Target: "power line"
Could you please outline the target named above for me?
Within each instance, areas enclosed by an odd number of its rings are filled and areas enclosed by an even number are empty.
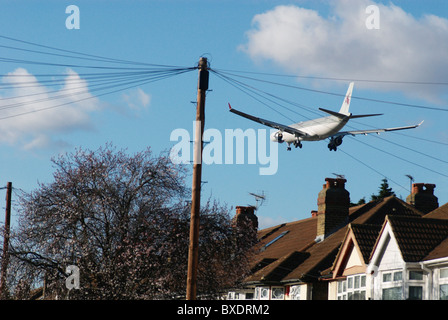
[[[343,94],[314,89],[293,85],[282,83],[261,79],[239,75],[238,74],[226,73],[234,76],[246,79],[284,87],[318,93],[335,96],[344,97],[345,95]],[[432,110],[448,112],[448,109],[443,108],[412,104],[403,103],[394,101],[390,101],[378,99],[369,98],[356,96],[352,96],[352,99],[356,99],[366,101],[385,104],[389,104],[408,107],[425,109]]]
[[[35,110],[29,110],[10,115],[4,115],[0,120],[16,117],[55,108],[74,103],[125,90],[152,82],[161,80],[190,71],[197,69],[197,67],[182,67],[170,65],[147,63],[113,58],[64,49],[6,36],[0,34],[0,39],[21,44],[21,46],[0,43],[0,48],[7,50],[17,51],[51,57],[52,61],[45,61],[34,59],[1,56],[0,61],[11,63],[38,65],[54,67],[83,68],[105,70],[109,72],[83,73],[77,73],[77,77],[70,77],[70,74],[63,75],[50,73],[35,75],[6,74],[1,77],[24,80],[26,81],[13,81],[1,84],[0,89],[4,90],[13,89],[22,89],[43,88],[43,86],[54,86],[65,85],[60,90],[42,90],[42,92],[32,92],[20,95],[5,97],[0,100],[1,105],[0,110],[17,108],[39,103],[47,103],[54,100],[62,100],[62,103]],[[80,59],[86,61],[96,62],[96,64],[76,64],[72,62],[62,62],[54,61],[54,57],[73,59]],[[82,97],[84,94],[104,92],[95,96]],[[62,99],[76,97],[79,98],[66,103]],[[45,78],[35,81],[37,76]],[[26,77],[32,79],[27,82]],[[29,47],[24,49],[23,44]],[[4,104],[8,101],[13,103]],[[17,102],[19,100],[27,100]]]
[[[59,67],[80,68],[98,69],[111,70],[147,70],[147,68],[143,67],[115,67],[109,66],[87,65],[67,64],[61,63],[55,63],[40,61],[27,60],[10,58],[2,57],[0,57],[0,61],[3,62],[15,63],[24,64],[39,65]]]
[[[189,68],[180,68],[178,69],[168,69],[153,71],[124,72],[112,73],[91,73],[87,74],[79,73],[75,73],[78,78],[74,79],[69,73],[61,74],[47,74],[43,75],[23,74],[14,74],[0,75],[0,77],[6,77],[6,81],[10,78],[29,78],[33,79],[40,76],[43,77],[51,77],[51,79],[46,80],[32,81],[10,82],[10,85],[0,84],[1,90],[7,89],[30,88],[39,87],[43,84],[50,86],[64,85],[70,83],[84,82],[89,79],[89,83],[105,81],[112,79],[122,79],[134,77],[143,77],[151,75],[161,75],[184,70]]]
[[[403,158],[397,155],[381,149],[373,146],[363,141],[358,140],[353,138],[354,137],[349,137],[353,140],[368,146],[374,149],[387,154],[396,158],[414,165],[419,167],[437,174],[446,177],[448,177],[448,175],[442,173],[435,170],[431,169],[427,167],[414,162]]]
[[[407,190],[405,187],[393,180],[389,178],[385,175],[379,171],[367,164],[361,160],[346,152],[339,147],[338,150],[340,151],[349,157],[360,163],[376,173],[392,182],[402,188],[406,190]]]
[[[0,38],[24,44],[29,45],[61,52],[73,54],[81,56],[80,57],[61,55],[58,56],[62,56],[81,59],[95,61],[114,63],[128,64],[149,66],[156,67],[171,68],[176,67],[171,65],[156,64],[139,62],[127,60],[106,57],[97,55],[89,54],[71,50],[63,49],[51,46],[45,45],[23,40],[2,35],[0,35]],[[14,47],[9,46],[10,49],[20,50],[37,53],[51,55],[57,55],[53,53],[44,52]]]
[[[377,83],[398,84],[426,85],[448,85],[448,82],[418,81],[389,80],[367,79],[345,78],[329,77],[307,76],[294,74],[282,74],[274,73],[258,72],[237,70],[221,69],[214,69],[217,71],[233,73],[252,74],[257,75],[272,76],[276,77],[297,78],[316,80],[344,81],[348,81]]]
[[[372,135],[376,138],[399,147],[403,148],[416,153],[432,159],[443,163],[448,164],[448,161],[435,157],[423,152],[405,146],[383,138],[376,135]]]
[[[138,80],[125,83],[122,83],[119,85],[110,86],[106,88],[101,88],[101,90],[109,89],[113,89],[113,90],[93,96],[88,97],[75,100],[39,109],[27,111],[20,113],[8,116],[0,117],[0,120],[3,120],[21,116],[52,109],[83,101],[88,100],[102,96],[122,91],[139,86],[171,77],[184,73],[188,72],[192,70],[190,67],[186,69],[178,72],[156,77],[152,77],[148,80],[149,79]],[[120,88],[120,87],[124,85],[128,86]],[[119,88],[118,90],[113,88]]]
[[[290,118],[276,109],[272,107],[268,104],[255,97],[255,95],[262,97],[259,93],[256,92],[248,86],[244,86],[244,88],[240,86],[238,86],[239,82],[232,79],[227,78],[227,77],[214,72],[217,76],[223,80],[237,89],[243,92],[258,102],[262,104],[291,121],[294,122],[294,120]],[[294,112],[294,111],[277,103],[274,102],[276,104],[292,112]],[[251,92],[253,93],[248,93]],[[272,100],[270,101],[273,102]]]
[[[0,99],[0,103],[2,101],[14,99],[27,98],[33,96],[40,96],[44,95],[44,98],[10,104],[4,105],[0,107],[0,110],[9,109],[42,102],[47,102],[53,100],[65,98],[79,94],[86,94],[98,91],[100,91],[136,83],[147,83],[148,80],[160,80],[166,77],[183,73],[189,71],[189,68],[184,70],[180,70],[155,74],[149,73],[140,74],[137,76],[133,75],[129,77],[121,77],[107,81],[101,80],[101,82],[93,85],[89,85],[89,88],[85,85],[78,87],[74,87],[56,90],[18,96],[9,97]],[[62,93],[64,92],[68,92],[64,94],[55,95],[48,97],[49,94],[58,93]],[[83,79],[77,79],[81,83],[86,81]],[[126,79],[133,81],[122,82]],[[80,91],[73,91],[77,89],[84,89]],[[36,87],[40,87],[40,85],[36,85]]]
[[[448,146],[448,143],[443,142],[429,139],[415,136],[410,135],[402,133],[396,132],[389,132],[396,135],[400,135],[406,137],[423,141],[437,144],[441,145]]]

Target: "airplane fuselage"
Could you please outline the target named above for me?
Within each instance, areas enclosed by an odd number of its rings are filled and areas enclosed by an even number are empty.
[[[289,126],[307,134],[304,136],[296,137],[295,135],[287,132],[278,131],[274,133],[270,136],[271,141],[281,142],[285,142],[289,144],[299,141],[316,141],[323,140],[337,133],[345,126],[349,119],[349,117],[343,119],[333,116],[329,116],[320,118],[297,123]],[[282,140],[278,139],[278,136],[281,132]]]

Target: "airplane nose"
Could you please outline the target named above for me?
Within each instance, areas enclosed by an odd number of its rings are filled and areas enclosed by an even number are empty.
[[[276,134],[278,133],[276,132],[272,133],[270,136],[270,140],[274,142],[277,141]]]

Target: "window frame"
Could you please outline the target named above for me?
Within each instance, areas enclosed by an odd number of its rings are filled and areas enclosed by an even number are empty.
[[[413,300],[424,300],[426,292],[425,291],[425,287],[427,275],[425,271],[421,269],[408,269],[407,272],[407,295],[406,299]],[[417,299],[415,297],[411,297],[411,288],[421,288],[421,294],[420,292],[421,297]]]
[[[260,286],[255,288],[255,299],[258,300],[269,300],[270,296],[270,287],[268,286]],[[267,293],[267,296],[265,297],[262,296],[262,294],[265,289]]]
[[[292,285],[294,286],[290,286],[289,294],[290,300],[301,300],[301,296],[302,286],[300,285]]]
[[[285,288],[280,286],[274,286],[270,288],[271,292],[271,300],[284,300],[285,298]],[[281,296],[274,296],[274,291],[277,290],[281,290]]]
[[[337,300],[366,300],[367,294],[367,278],[366,274],[354,274],[345,277],[347,278],[338,281],[337,288]]]
[[[385,295],[393,290],[399,290],[400,294],[399,299],[386,299],[389,300],[403,300],[404,294],[403,289],[404,285],[403,276],[403,269],[397,270],[387,270],[381,272],[381,300],[387,300],[384,299]]]
[[[439,269],[438,282],[438,291],[437,289],[438,296],[438,300],[448,300],[448,267],[444,267]],[[446,291],[446,293],[443,297],[441,294],[442,290],[442,286],[445,293]],[[444,275],[446,271],[446,275],[442,276],[442,272]]]

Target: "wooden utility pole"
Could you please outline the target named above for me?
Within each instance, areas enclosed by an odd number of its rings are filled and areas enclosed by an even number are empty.
[[[197,105],[196,122],[194,148],[194,162],[192,184],[191,219],[190,220],[190,237],[188,263],[187,284],[187,291],[186,296],[187,300],[196,300],[198,258],[199,236],[200,201],[201,195],[202,163],[202,159],[203,143],[202,139],[204,130],[205,114],[205,100],[206,92],[208,89],[209,75],[207,58],[202,57],[199,61],[198,91],[197,96]]]
[[[0,291],[1,299],[7,299],[6,292],[6,279],[8,262],[9,258],[8,254],[9,246],[10,227],[11,205],[12,185],[11,181],[7,183],[6,201],[5,220],[4,241],[3,246],[2,263],[1,268],[0,287]]]

